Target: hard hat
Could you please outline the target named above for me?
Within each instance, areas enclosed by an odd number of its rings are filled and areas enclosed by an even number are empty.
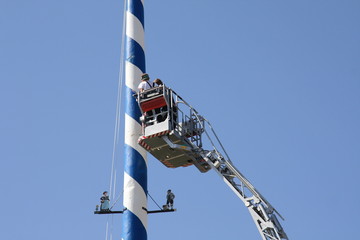
[[[145,74],[142,74],[141,79],[142,80],[149,80],[149,75],[147,73],[143,73]]]

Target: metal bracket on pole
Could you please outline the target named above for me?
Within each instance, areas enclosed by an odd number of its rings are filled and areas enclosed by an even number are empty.
[[[174,212],[177,210],[175,209],[170,209],[152,210],[148,211],[146,208],[142,208],[149,214],[155,213],[159,213]],[[101,214],[99,215],[108,214],[121,214],[125,211],[127,210],[125,208],[124,211],[94,211],[94,214]]]
[[[121,214],[125,211],[94,211],[94,214]]]

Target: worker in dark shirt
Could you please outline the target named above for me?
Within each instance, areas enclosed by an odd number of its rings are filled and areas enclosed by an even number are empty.
[[[100,199],[101,203],[100,207],[100,211],[110,211],[110,209],[108,208],[110,208],[109,204],[110,200],[108,194],[107,196],[108,192],[106,190],[105,192],[104,190],[103,195]]]
[[[155,79],[153,83],[153,87],[159,87],[164,85],[162,81],[158,78],[156,79]]]
[[[167,192],[166,200],[167,199],[166,205],[167,205],[169,209],[173,209],[174,200],[175,196],[171,191],[170,188]]]

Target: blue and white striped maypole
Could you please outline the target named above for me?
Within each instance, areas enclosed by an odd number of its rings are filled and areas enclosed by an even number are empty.
[[[147,164],[146,151],[138,145],[137,141],[141,133],[141,124],[139,120],[141,113],[136,100],[133,95],[137,90],[138,85],[141,81],[141,76],[145,71],[144,31],[144,0],[127,0],[126,5],[126,28],[125,85],[125,96],[126,100],[125,113],[125,141],[124,176],[124,188],[123,203],[125,210],[123,214],[123,227],[122,240],[147,240]]]

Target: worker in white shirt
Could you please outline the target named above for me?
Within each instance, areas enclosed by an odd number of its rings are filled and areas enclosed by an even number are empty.
[[[145,74],[142,74],[141,79],[142,80],[140,84],[138,85],[138,89],[140,93],[153,87],[151,82],[150,81],[149,75],[147,73],[143,73]]]

